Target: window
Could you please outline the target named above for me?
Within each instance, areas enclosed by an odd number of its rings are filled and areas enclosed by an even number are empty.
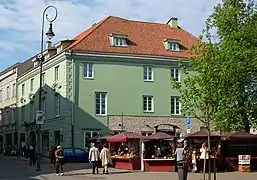
[[[42,73],[42,86],[46,85],[45,84],[45,73]]]
[[[61,95],[57,94],[55,96],[55,101],[54,105],[55,113],[56,116],[60,116],[60,96]]]
[[[25,118],[25,106],[22,106],[21,109],[21,114],[22,122],[24,122]]]
[[[54,79],[55,77],[55,82],[59,81],[59,66],[56,66],[55,69],[55,76]]]
[[[180,49],[179,48],[179,44],[175,42],[169,42],[168,45],[168,50],[175,51],[179,51]]]
[[[95,93],[95,110],[96,115],[106,115],[107,113],[107,93]]]
[[[22,91],[21,89],[22,92],[21,93],[23,97],[25,93],[25,84],[22,84]]]
[[[15,97],[16,95],[16,84],[14,82],[12,90],[13,92],[12,91],[12,96]]]
[[[171,78],[173,78],[177,81],[175,82],[180,82],[180,73],[178,68],[171,68]]]
[[[83,77],[86,78],[93,78],[94,76],[93,68],[93,64],[89,63],[83,63]]]
[[[99,131],[87,131],[85,132],[84,133],[84,148],[87,150],[91,149],[90,148],[90,144],[91,146],[90,141],[91,138],[99,136]]]
[[[146,112],[153,112],[154,111],[153,108],[153,96],[143,96],[143,111]]]
[[[142,132],[142,134],[141,132],[142,136],[150,136],[154,133],[152,132]]]
[[[0,102],[4,101],[3,100],[3,97],[2,90],[0,90]]]
[[[32,78],[30,82],[30,91],[33,91],[34,89],[34,78]]]
[[[172,96],[171,99],[171,114],[174,115],[180,115],[180,107],[179,98],[175,96]]]
[[[11,87],[7,86],[6,93],[6,99],[9,99],[10,97],[10,88]]]
[[[61,52],[63,50],[63,46],[59,46],[57,49],[57,54]]]
[[[118,37],[114,37],[114,45],[117,46],[127,46],[128,44],[127,43],[127,39],[126,38]]]
[[[153,81],[153,68],[150,66],[144,66],[144,72],[143,77],[144,75],[144,81]]]
[[[33,121],[35,120],[35,106],[34,102],[31,102],[30,105],[30,120]]]

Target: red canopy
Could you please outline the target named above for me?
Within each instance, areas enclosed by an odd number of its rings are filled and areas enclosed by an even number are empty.
[[[117,134],[113,136],[107,138],[107,141],[110,142],[125,142],[131,139],[138,140],[139,140],[143,137],[141,135],[131,132],[123,132],[118,134]]]
[[[196,132],[189,134],[184,137],[188,138],[192,138],[207,137],[208,136],[208,132],[204,131],[200,131]],[[211,132],[210,135],[212,137],[220,137],[220,135],[216,134]]]
[[[155,133],[149,136],[141,138],[144,140],[167,140],[172,139],[175,137],[173,136],[163,132],[159,132]]]
[[[257,140],[257,136],[248,132],[242,131],[237,131],[239,132],[235,132],[224,136],[223,139],[226,140]]]

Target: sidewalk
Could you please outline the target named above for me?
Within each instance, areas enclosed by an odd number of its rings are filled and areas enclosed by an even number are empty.
[[[29,161],[29,158],[27,159],[21,156],[17,158],[16,156],[5,156],[2,158],[13,160],[25,161]],[[49,163],[49,159],[42,157],[41,159],[41,163]]]

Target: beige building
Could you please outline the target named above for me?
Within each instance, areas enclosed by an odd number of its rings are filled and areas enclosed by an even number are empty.
[[[17,115],[16,110],[17,100],[16,96],[17,92],[16,93],[17,89],[16,87],[17,83],[18,70],[20,63],[17,63],[1,72],[0,73],[0,143],[11,145],[13,145],[17,143],[17,136],[16,123]]]

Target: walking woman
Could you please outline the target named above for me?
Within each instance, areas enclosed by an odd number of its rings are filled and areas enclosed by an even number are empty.
[[[61,148],[61,146],[57,146],[57,150],[55,151],[56,165],[56,175],[58,176],[62,176],[64,175],[63,170],[64,159],[63,152]]]

